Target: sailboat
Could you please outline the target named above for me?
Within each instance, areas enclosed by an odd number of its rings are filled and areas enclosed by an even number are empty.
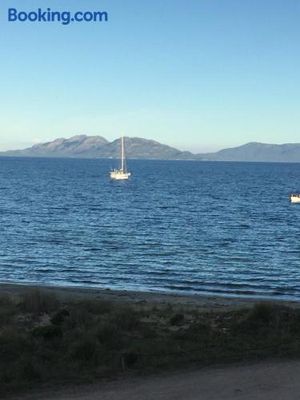
[[[122,136],[121,139],[121,165],[119,169],[115,169],[111,171],[110,172],[110,178],[113,180],[128,180],[131,175],[131,173],[127,171],[126,167],[125,156],[124,136]]]
[[[300,193],[294,193],[290,195],[290,199],[291,203],[300,203]]]

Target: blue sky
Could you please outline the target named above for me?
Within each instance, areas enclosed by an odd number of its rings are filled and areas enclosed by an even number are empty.
[[[43,141],[80,134],[100,135],[112,140],[121,135],[150,138],[184,149],[195,151],[208,151],[255,141],[274,143],[300,142],[300,2],[296,0],[151,0],[81,0],[1,0],[0,12],[0,149],[19,148]],[[108,23],[80,23],[64,26],[58,23],[12,23],[7,21],[8,7],[29,11],[39,8],[57,10],[105,10],[110,14]]]

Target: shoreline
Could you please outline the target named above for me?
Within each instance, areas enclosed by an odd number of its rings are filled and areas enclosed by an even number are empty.
[[[38,290],[45,293],[53,295],[62,300],[81,299],[94,299],[101,300],[112,303],[117,303],[143,305],[158,305],[165,306],[169,304],[176,306],[196,308],[202,311],[231,311],[243,308],[251,308],[254,304],[261,303],[284,305],[295,308],[300,308],[300,301],[294,300],[260,298],[230,297],[225,297],[214,295],[192,294],[188,295],[186,294],[150,292],[121,290],[83,287],[65,287],[46,285],[11,283],[0,283],[0,295],[23,295],[32,290]]]

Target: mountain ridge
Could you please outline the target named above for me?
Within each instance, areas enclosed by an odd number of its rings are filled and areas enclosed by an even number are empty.
[[[127,158],[146,159],[187,160],[214,161],[237,161],[260,162],[300,162],[300,143],[271,144],[256,142],[251,142],[235,147],[223,149],[213,153],[201,153],[197,154],[187,151],[182,151],[157,141],[138,137],[125,137],[126,149],[126,154]],[[23,157],[56,157],[79,158],[119,158],[120,154],[120,138],[114,140],[110,142],[102,136],[75,135],[69,138],[58,138],[52,141],[36,144],[22,150],[13,150],[0,152],[0,156]]]

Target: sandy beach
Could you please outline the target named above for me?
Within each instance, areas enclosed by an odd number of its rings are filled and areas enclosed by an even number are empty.
[[[258,302],[263,302],[281,305],[282,304],[295,308],[300,308],[300,302],[294,301],[273,300],[260,298],[222,297],[211,295],[211,296],[199,294],[186,295],[176,294],[156,293],[137,291],[115,290],[95,288],[69,287],[27,285],[0,283],[0,294],[22,295],[32,290],[37,289],[43,292],[54,295],[63,300],[72,299],[96,299],[115,303],[128,304],[137,304],[164,305],[171,304],[175,306],[188,307],[194,307],[202,311],[225,311],[236,310],[242,308],[249,308]]]

